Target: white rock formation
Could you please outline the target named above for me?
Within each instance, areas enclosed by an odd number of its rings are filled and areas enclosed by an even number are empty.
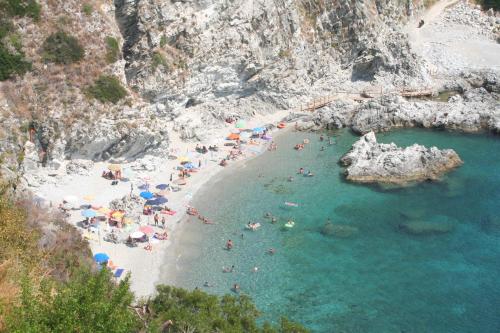
[[[351,151],[341,158],[341,163],[347,167],[345,173],[348,180],[365,183],[372,183],[376,182],[385,183],[403,184],[416,181],[433,180],[438,179],[441,175],[463,163],[455,151],[450,149],[440,150],[435,147],[427,148],[423,146],[416,144],[406,148],[399,148],[394,143],[388,144],[381,144],[377,142],[374,132],[370,132],[358,140],[352,147]]]

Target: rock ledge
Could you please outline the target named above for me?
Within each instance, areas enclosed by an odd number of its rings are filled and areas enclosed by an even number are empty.
[[[463,164],[463,162],[455,151],[451,149],[440,150],[435,147],[428,148],[417,144],[404,148],[397,147],[394,143],[388,144],[382,144],[377,142],[374,132],[369,132],[354,143],[351,150],[341,158],[341,163],[347,167],[345,173],[348,180],[356,182],[367,183],[383,183],[404,184],[410,182],[414,182],[428,180],[435,180],[448,171]]]

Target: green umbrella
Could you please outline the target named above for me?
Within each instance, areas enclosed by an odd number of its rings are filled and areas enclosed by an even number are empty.
[[[238,120],[235,126],[237,127],[235,128],[245,128],[246,126],[246,124],[244,120]]]

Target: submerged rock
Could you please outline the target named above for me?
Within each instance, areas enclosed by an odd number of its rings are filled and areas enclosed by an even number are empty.
[[[447,216],[437,215],[432,218],[428,221],[412,221],[404,223],[398,225],[399,230],[412,235],[423,235],[442,234],[450,232],[454,229],[455,224],[453,220]]]
[[[364,183],[372,183],[377,182],[384,183],[403,184],[414,181],[433,180],[438,179],[441,175],[463,163],[458,155],[455,151],[450,149],[440,150],[435,147],[427,148],[417,144],[404,148],[397,147],[394,143],[388,144],[381,144],[377,142],[374,132],[370,132],[358,140],[352,147],[351,151],[341,158],[341,163],[347,167],[345,173],[348,180]]]
[[[346,225],[334,224],[330,222],[328,222],[321,228],[320,233],[325,236],[331,236],[341,238],[347,238],[352,236],[358,232],[360,230],[356,227]]]

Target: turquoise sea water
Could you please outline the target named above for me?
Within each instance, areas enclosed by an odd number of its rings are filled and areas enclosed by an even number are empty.
[[[285,315],[300,322],[315,332],[500,332],[500,137],[410,129],[377,135],[379,141],[406,146],[417,142],[424,145],[455,149],[464,161],[463,166],[447,175],[439,182],[428,182],[406,188],[388,188],[353,184],[344,181],[338,161],[357,138],[347,131],[333,133],[335,145],[319,142],[319,134],[289,132],[277,138],[278,150],[265,153],[237,170],[229,169],[208,184],[194,199],[194,206],[218,224],[205,226],[195,219],[186,221],[186,230],[180,241],[191,253],[180,257],[176,284],[189,288],[200,287],[212,293],[229,293],[234,282],[240,284],[242,292],[250,294],[267,319]],[[446,234],[410,235],[399,228],[400,224],[419,220],[444,221],[453,225],[453,229]],[[358,231],[345,238],[321,235],[320,230],[329,217],[333,223],[355,227]],[[247,221],[259,221],[263,226],[256,232],[243,230]],[[297,152],[291,147],[305,138],[312,140],[305,150]],[[313,170],[315,177],[307,178],[295,174],[300,167]],[[267,211],[280,218],[276,225],[263,217]],[[283,225],[289,218],[297,222],[293,229],[284,230]],[[236,245],[230,252],[223,249],[227,239],[232,239]],[[235,265],[234,273],[222,273],[222,267]],[[285,207],[284,201],[297,202],[299,207]],[[273,246],[277,254],[269,255],[265,251]],[[216,286],[208,288],[201,287],[205,281]],[[289,175],[295,176],[293,183],[286,180]],[[322,144],[327,150],[320,151]]]

